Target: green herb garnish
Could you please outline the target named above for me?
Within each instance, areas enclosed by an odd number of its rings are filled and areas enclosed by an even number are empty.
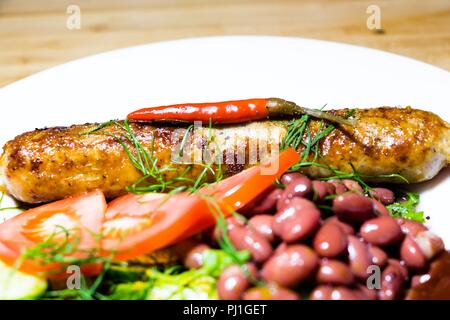
[[[1,207],[5,194],[2,192],[0,192],[1,196],[0,194],[0,211],[5,211],[10,210],[21,209],[17,206],[11,207],[3,207],[3,208]]]
[[[365,192],[368,193],[370,188],[365,181],[369,180],[376,181],[392,179],[396,179],[409,184],[408,180],[399,174],[393,174],[372,176],[359,173],[351,162],[348,164],[352,167],[352,172],[345,172],[319,162],[317,160],[322,157],[319,148],[320,141],[330,134],[335,129],[335,125],[325,125],[325,121],[321,120],[319,128],[312,139],[309,124],[310,118],[307,114],[297,119],[292,120],[288,126],[287,132],[285,137],[281,143],[281,149],[283,150],[289,147],[293,147],[297,151],[301,145],[304,148],[301,154],[301,160],[296,164],[290,168],[289,172],[301,171],[302,168],[315,167],[328,171],[331,175],[320,180],[334,180],[351,179],[356,181],[363,187]],[[354,113],[356,109],[350,109],[344,117],[344,119],[351,117]],[[325,106],[320,109],[321,111]]]
[[[387,208],[390,212],[393,217],[398,218],[402,218],[411,220],[423,223],[425,223],[424,212],[420,211],[416,211],[416,208],[420,200],[420,196],[419,193],[413,192],[402,192],[403,197],[404,195],[404,200],[399,201],[387,206]]]

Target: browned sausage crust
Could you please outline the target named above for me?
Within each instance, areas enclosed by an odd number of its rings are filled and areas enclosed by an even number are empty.
[[[27,203],[37,203],[55,200],[86,190],[100,189],[110,198],[123,194],[125,188],[143,176],[132,164],[123,147],[111,134],[119,135],[124,132],[113,124],[93,134],[83,134],[99,126],[95,123],[63,128],[59,127],[39,130],[22,134],[6,144],[1,160],[1,171],[7,191],[16,198]],[[352,172],[351,163],[360,174],[372,176],[399,173],[413,183],[430,179],[449,163],[450,155],[450,126],[433,113],[407,108],[385,108],[357,109],[352,116],[357,119],[357,127],[338,127],[319,142],[319,149],[322,156],[317,161],[343,171]],[[286,134],[288,121],[263,121],[238,125],[191,130],[186,136],[184,147],[184,156],[191,156],[213,144],[219,148],[225,162],[240,162],[242,153],[246,156],[245,163],[232,163],[221,165],[224,176],[231,175],[261,160],[266,156],[248,157],[255,143],[262,149],[261,145],[268,144],[268,153]],[[164,175],[167,180],[182,173],[187,165],[173,164],[173,155],[178,154],[177,147],[184,136],[179,127],[132,123],[131,128],[146,149],[154,148],[154,157],[158,159],[158,167],[171,166]],[[315,167],[301,169],[314,177],[328,176],[331,172]],[[205,166],[195,164],[185,177],[196,179]],[[320,120],[312,120],[308,123],[313,138],[320,126]],[[343,116],[349,112],[344,109],[330,112]]]

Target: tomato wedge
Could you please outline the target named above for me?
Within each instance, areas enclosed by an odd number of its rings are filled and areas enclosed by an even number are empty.
[[[291,148],[281,153],[270,162],[249,169],[209,187],[202,188],[197,194],[182,193],[173,195],[161,194],[153,194],[139,195],[129,194],[117,199],[109,204],[105,217],[103,228],[102,248],[105,254],[114,253],[117,260],[125,260],[134,258],[175,243],[180,240],[191,236],[214,225],[216,221],[210,202],[204,196],[212,197],[224,215],[228,215],[233,211],[243,207],[266,189],[290,167],[299,160],[299,156],[295,150]],[[267,169],[275,163],[274,170]]]
[[[53,249],[67,241],[75,246],[66,255],[81,258],[86,257],[89,252],[99,249],[99,242],[97,238],[101,231],[105,211],[107,206],[103,193],[99,191],[90,192],[28,210],[0,224],[0,259],[10,265],[16,264],[26,250],[35,247],[40,243],[48,242],[54,244]],[[62,266],[58,263],[49,263],[44,265],[37,259],[30,259],[20,263],[19,270],[30,273],[39,273],[60,270]]]
[[[175,242],[176,240],[196,223],[206,223],[201,219],[207,219],[206,224],[214,223],[214,219],[209,213],[207,203],[198,196],[183,193],[170,196],[166,194],[158,194],[162,197],[150,200],[146,199],[147,195],[139,195],[129,194],[117,199],[110,204],[106,214],[103,229],[102,247],[106,254],[115,253],[115,260],[128,260],[164,247]],[[140,208],[135,211],[126,208]],[[151,194],[152,199],[155,194]]]
[[[293,165],[300,160],[300,156],[293,148],[289,148],[267,162],[255,167],[250,168],[238,174],[224,180],[217,184],[212,186],[212,190],[211,195],[218,199],[220,199],[234,210],[240,209],[253,200],[264,191],[271,186],[276,179],[277,179]],[[207,192],[208,188],[204,190]]]

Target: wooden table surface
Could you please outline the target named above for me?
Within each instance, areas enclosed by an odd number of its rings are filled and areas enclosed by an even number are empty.
[[[415,58],[435,65],[450,70],[450,0],[387,0],[381,1],[343,0],[132,0],[0,0],[0,87],[52,66],[85,56],[113,49],[163,40],[216,35],[259,34],[306,37],[350,43],[384,50]],[[366,11],[369,5],[378,5],[380,9],[382,31],[370,30],[366,25],[370,15]],[[80,29],[67,28],[67,20],[75,17],[66,10],[70,4],[80,7]]]

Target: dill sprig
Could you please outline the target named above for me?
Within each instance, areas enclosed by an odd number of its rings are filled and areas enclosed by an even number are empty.
[[[28,260],[44,265],[55,263],[61,264],[61,269],[49,272],[47,275],[55,274],[57,275],[64,272],[64,268],[71,265],[81,266],[91,264],[101,264],[102,269],[99,275],[89,281],[82,273],[80,276],[80,288],[48,291],[44,294],[46,298],[59,299],[78,299],[89,300],[102,298],[101,294],[97,292],[104,279],[105,275],[111,264],[112,257],[102,257],[98,255],[97,249],[83,250],[77,248],[81,240],[80,236],[72,237],[74,230],[69,230],[61,226],[55,226],[55,230],[47,239],[40,243],[38,243],[34,246],[25,250],[21,257],[15,265],[15,270],[19,269],[21,264]],[[64,241],[56,241],[55,238],[63,236]],[[101,238],[101,235],[94,235],[98,242]]]
[[[154,192],[170,192],[174,191],[179,192],[187,190],[187,186],[180,186],[180,182],[191,186],[196,190],[208,185],[211,176],[215,177],[215,181],[220,181],[223,176],[221,160],[217,166],[217,170],[213,166],[213,162],[203,163],[182,163],[187,166],[182,173],[170,179],[166,179],[167,173],[176,172],[179,170],[170,164],[162,166],[158,166],[158,160],[154,155],[154,137],[152,136],[149,150],[143,146],[129,124],[128,119],[122,123],[115,120],[109,120],[83,135],[96,134],[102,134],[114,138],[122,147],[135,168],[143,175],[131,185],[127,187],[127,191],[137,194],[142,194]],[[184,134],[182,139],[178,156],[182,157],[190,134],[194,125],[190,125]],[[195,180],[187,177],[194,165],[204,167]],[[217,149],[220,150],[212,134],[212,121],[210,121],[207,145],[214,143]],[[116,126],[121,132],[117,134],[104,130],[112,125]],[[173,162],[179,165],[176,158]]]
[[[301,155],[301,160],[296,164],[290,168],[290,171],[297,171],[307,167],[317,167],[329,171],[332,175],[320,180],[332,180],[353,179],[362,185],[366,193],[371,189],[365,181],[369,180],[373,181],[380,180],[397,179],[409,184],[406,178],[399,174],[391,174],[374,176],[361,174],[357,171],[352,163],[348,163],[352,167],[352,172],[345,172],[324,164],[318,162],[318,159],[322,157],[319,149],[320,141],[329,135],[336,127],[332,124],[327,125],[325,121],[321,120],[316,134],[312,138],[309,122],[311,119],[307,114],[297,119],[292,120],[288,126],[287,133],[281,144],[281,150],[292,147],[298,150],[300,146],[304,146]],[[344,117],[346,119],[354,115],[355,109],[350,109]],[[312,160],[310,155],[313,155]],[[325,106],[320,109],[321,111]]]
[[[354,172],[345,172],[324,164],[312,161],[307,162],[300,162],[291,167],[290,171],[298,171],[302,168],[309,167],[316,167],[327,170],[332,173],[332,175],[319,179],[324,181],[335,180],[351,179],[356,181],[361,184],[367,194],[370,189],[369,185],[364,181],[381,181],[393,179],[397,179],[409,184],[409,182],[406,178],[399,174],[385,174],[373,176],[374,175],[365,175],[358,172],[352,163],[349,164]]]
[[[214,161],[210,158],[208,162],[199,164],[204,168],[197,178],[193,186],[189,191],[194,192],[204,187],[206,187],[211,184],[208,183],[206,178],[209,171],[214,178],[214,183],[220,182],[223,178],[222,163],[222,159],[219,159],[216,171],[213,167]],[[208,134],[206,144],[208,147],[212,144],[214,148],[214,152],[211,152],[215,155],[220,153],[220,148],[212,132],[213,127],[212,126],[212,118],[209,119]]]
[[[18,262],[17,268],[26,260],[34,260],[43,265],[54,263],[59,263],[63,265],[80,265],[99,262],[103,260],[97,256],[97,249],[85,250],[80,250],[78,246],[81,240],[80,236],[73,236],[74,232],[78,235],[77,229],[69,230],[56,224],[55,230],[48,238],[32,247],[25,250]],[[86,256],[82,258],[73,255],[75,253],[80,253]],[[57,238],[61,238],[63,235],[63,241],[54,240]],[[97,240],[100,236],[96,236]],[[61,272],[58,270],[54,272]]]
[[[128,187],[128,191],[137,193],[152,192],[165,192],[171,184],[171,182],[165,180],[164,173],[172,169],[168,167],[160,169],[157,164],[158,159],[154,157],[154,136],[151,137],[151,145],[150,150],[146,150],[140,142],[130,126],[128,120],[126,120],[121,123],[115,120],[111,120],[100,125],[96,128],[84,134],[86,135],[93,134],[101,134],[112,137],[120,144],[135,168],[141,172],[142,176],[140,179]],[[113,125],[122,130],[119,135],[104,130],[102,130],[112,125]],[[129,147],[132,146],[133,150]]]
[[[174,183],[183,179],[184,173],[176,179],[168,180],[165,179],[165,172],[176,170],[168,166],[161,168],[158,167],[158,159],[154,157],[154,136],[151,137],[151,145],[150,150],[144,148],[130,126],[128,120],[124,120],[123,124],[115,120],[111,120],[84,134],[91,134],[100,133],[113,138],[120,144],[135,168],[141,172],[142,177],[132,184],[131,186],[127,187],[127,191],[139,194],[151,192],[162,192],[174,189],[173,185]],[[112,125],[114,125],[121,130],[120,136],[104,130],[102,130]],[[132,146],[133,150],[129,147]]]
[[[304,147],[301,155],[302,157],[302,163],[307,159],[311,151],[314,151],[316,157],[318,156],[319,148],[319,142],[336,128],[333,124],[325,125],[326,122],[322,119],[320,122],[318,131],[312,139],[309,123],[312,117],[308,115],[304,115],[299,118],[291,120],[288,126],[286,135],[282,141],[280,147],[282,151],[292,146],[297,151],[301,145]],[[343,118],[346,119],[352,115],[355,109],[351,109]],[[326,104],[317,110],[322,111],[326,106]],[[305,140],[306,135],[306,142]]]
[[[282,141],[280,147],[282,151],[290,147],[292,147],[297,150],[301,143],[307,123],[310,117],[308,115],[304,115],[297,119],[291,120],[288,126],[286,135]]]
[[[185,147],[190,134],[190,133],[194,127],[194,125],[190,125],[186,130],[184,135],[183,136],[180,146],[180,151],[179,149],[178,155],[179,157],[183,157]]]
[[[211,196],[205,195],[199,195],[206,201],[211,213],[214,215],[216,221],[215,234],[220,248],[225,252],[231,256],[235,263],[237,263],[241,265],[245,263],[249,260],[249,251],[238,251],[234,246],[228,236],[228,223],[221,208],[216,199]],[[239,215],[235,212],[233,212],[234,215]]]
[[[17,206],[11,207],[1,207],[2,204],[4,199],[5,194],[2,192],[0,192],[1,196],[0,194],[0,211],[5,211],[10,210],[21,209]]]

